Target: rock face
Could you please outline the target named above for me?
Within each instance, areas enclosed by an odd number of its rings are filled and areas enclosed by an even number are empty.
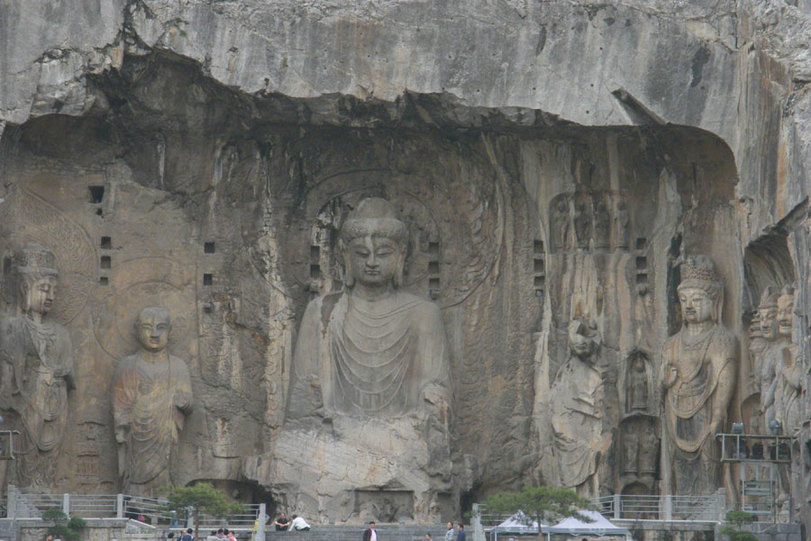
[[[702,366],[716,346],[685,361],[673,352],[694,317],[678,295],[689,255],[706,254],[723,280],[722,303],[711,319],[737,354],[730,358],[730,397],[710,423],[721,431],[743,421],[746,432],[765,432],[771,406],[785,433],[796,436],[791,467],[785,467],[780,498],[807,517],[811,464],[808,460],[808,312],[811,296],[807,171],[811,170],[810,4],[742,0],[737,3],[632,1],[622,3],[491,1],[187,1],[54,2],[26,0],[0,6],[0,243],[4,318],[2,389],[8,388],[20,331],[13,324],[28,304],[17,296],[14,253],[34,242],[53,255],[59,288],[45,319],[72,348],[74,391],[60,394],[68,403],[59,459],[41,483],[55,490],[114,491],[122,489],[110,392],[120,361],[139,349],[131,329],[143,307],[162,307],[172,314],[172,338],[165,350],[188,365],[194,404],[172,444],[167,474],[177,484],[206,479],[230,486],[243,500],[264,500],[317,521],[446,519],[486,494],[532,482],[567,483],[592,496],[676,491],[658,460],[661,436],[674,428],[667,407],[689,366]],[[399,316],[385,323],[419,337],[418,323],[444,335],[443,375],[420,378],[398,413],[363,414],[324,396],[354,397],[322,384],[323,367],[298,373],[299,359],[316,341],[332,349],[341,327],[330,310],[353,297],[339,235],[349,213],[369,197],[387,200],[409,232],[389,249],[401,255],[402,279],[388,300],[393,313],[413,302],[421,317]],[[589,387],[569,382],[571,321],[588,321],[601,338]],[[590,439],[585,477],[557,460],[569,433]],[[731,502],[742,496],[710,452],[699,493],[725,487]],[[777,334],[766,347],[759,318],[772,318],[759,300],[777,291]],[[551,391],[565,384],[591,405],[577,412]],[[317,359],[362,361],[367,343],[352,355],[331,349]],[[568,431],[576,414],[588,418],[588,436]],[[371,326],[347,312],[339,320],[357,323],[368,341]],[[24,416],[12,399],[3,401],[9,420]],[[662,369],[676,366],[676,388]]]

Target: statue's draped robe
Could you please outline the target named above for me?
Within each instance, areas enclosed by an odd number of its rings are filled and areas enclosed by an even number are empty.
[[[587,481],[597,471],[597,458],[601,441],[603,401],[603,392],[601,376],[597,369],[573,355],[558,371],[551,389],[551,396],[556,397],[551,402],[552,425],[561,486],[575,488]]]
[[[437,305],[406,293],[398,292],[381,301],[368,302],[345,293],[334,294],[312,301],[306,311],[299,331],[288,403],[288,419],[302,418],[322,409],[329,413],[360,417],[398,417],[421,410],[431,411],[444,418],[447,413],[434,411],[442,405],[426,403],[438,397],[448,404],[450,396],[448,352],[443,323]]]
[[[17,483],[24,485],[48,486],[54,482],[58,451],[63,439],[68,420],[67,393],[73,374],[72,344],[67,330],[59,324],[46,321],[37,324],[24,316],[5,319],[0,326],[0,355],[3,361],[3,401],[20,416],[22,441],[16,466]]]
[[[139,353],[122,359],[116,371],[113,390],[114,420],[116,429],[128,428],[127,438],[123,445],[124,456],[120,462],[125,489],[137,485],[152,485],[168,484],[169,480],[160,475],[168,470],[172,449],[184,424],[184,417],[191,409],[192,393],[190,376],[187,366],[181,359],[168,355],[168,362],[152,363],[144,360]]]
[[[666,391],[662,463],[663,473],[663,490],[675,494],[708,494],[723,486],[718,445],[714,438],[716,429],[723,429],[724,418],[714,418],[714,411],[721,409],[725,417],[728,405],[720,402],[729,399],[718,392],[719,382],[723,371],[727,370],[726,376],[734,382],[737,353],[737,344],[735,336],[717,324],[694,342],[686,342],[684,330],[667,340],[663,350],[663,366],[671,364],[677,368],[676,382]]]

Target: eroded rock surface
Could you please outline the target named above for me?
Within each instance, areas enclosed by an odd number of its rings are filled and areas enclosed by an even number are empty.
[[[586,315],[603,338],[599,356],[600,442],[589,453],[588,490],[596,495],[654,493],[663,489],[663,470],[655,468],[666,392],[658,384],[667,339],[682,327],[677,291],[686,254],[708,254],[724,278],[724,302],[713,321],[740,342],[731,404],[719,419],[762,425],[760,393],[772,384],[785,432],[798,435],[790,477],[796,510],[805,514],[811,468],[803,454],[811,408],[798,388],[807,389],[807,309],[809,305],[808,182],[811,115],[808,2],[733,2],[482,2],[163,1],[77,2],[71,7],[38,0],[0,6],[0,181],[0,248],[4,252],[2,303],[11,317],[19,305],[11,287],[13,252],[34,241],[53,252],[61,276],[51,315],[73,343],[76,392],[67,394],[69,427],[59,445],[71,462],[48,479],[54,490],[115,491],[121,487],[108,389],[118,362],[137,349],[131,326],[144,306],[163,306],[174,315],[169,352],[187,361],[195,405],[177,438],[170,474],[178,484],[205,478],[229,485],[242,500],[262,499],[321,520],[411,520],[415,504],[425,516],[451,518],[464,503],[532,480],[550,482],[562,474],[548,459],[554,436],[554,381],[569,359],[568,322]],[[295,347],[306,308],[315,298],[345,295],[338,236],[345,214],[367,196],[384,198],[401,211],[410,230],[401,291],[436,306],[447,341],[448,454],[439,458],[410,427],[362,419],[284,437],[294,419],[286,415]],[[756,314],[763,291],[794,287],[793,318],[783,317],[779,334],[786,346],[763,382]],[[384,435],[387,452],[422,465],[408,483],[381,454],[350,465],[359,443],[342,434]],[[335,481],[323,492],[293,489],[272,472],[299,459],[305,487]]]

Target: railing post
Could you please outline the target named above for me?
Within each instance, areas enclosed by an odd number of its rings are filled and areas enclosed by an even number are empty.
[[[258,515],[256,518],[256,530],[254,538],[254,541],[265,541],[265,525],[267,520],[266,509],[266,503],[260,503],[259,506]]]
[[[621,494],[613,494],[613,519],[621,519]]]
[[[116,518],[120,519],[124,519],[124,495],[120,493],[116,495]]]
[[[16,485],[8,484],[7,495],[8,514],[9,518],[13,519],[17,517],[18,491]]]
[[[725,519],[726,501],[726,492],[724,488],[716,490],[716,500],[715,498],[717,509],[718,521],[722,523]]]
[[[62,505],[62,512],[66,515],[70,515],[70,496],[67,492],[63,494]]]
[[[472,541],[485,541],[484,531],[481,522],[480,506],[477,502],[472,505],[471,527],[473,535],[472,536]]]
[[[668,494],[664,496],[664,521],[673,521],[673,508],[672,495]]]

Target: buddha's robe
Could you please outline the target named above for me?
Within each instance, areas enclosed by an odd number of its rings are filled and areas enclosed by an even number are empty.
[[[432,409],[431,403],[439,399],[449,402],[449,371],[446,338],[440,312],[436,305],[404,292],[397,292],[382,300],[369,302],[345,293],[335,294],[313,300],[306,310],[300,329],[295,353],[288,406],[288,419],[299,418],[323,409],[328,413],[354,416],[397,417],[425,408]]]
[[[162,475],[168,468],[172,449],[184,424],[185,415],[191,411],[192,395],[190,375],[185,362],[168,354],[168,362],[147,362],[139,353],[123,359],[115,371],[113,391],[114,421],[116,432],[127,434],[123,443],[123,454],[119,465],[125,488],[130,488],[135,485],[168,484],[169,479]]]

